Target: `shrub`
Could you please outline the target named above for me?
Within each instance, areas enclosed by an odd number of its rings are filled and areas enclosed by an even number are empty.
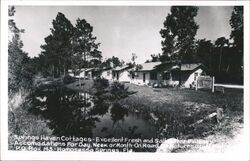
[[[28,111],[29,109],[32,105],[28,99],[27,98],[28,94],[30,93],[23,89],[20,89],[17,93],[13,94],[9,99],[8,106],[9,106],[8,115],[8,125],[9,139],[9,149],[13,150],[15,147],[13,144],[13,135],[27,135],[31,136],[48,135],[52,135],[52,131],[48,126],[45,120],[40,117],[41,116],[36,116],[32,114]]]
[[[109,87],[109,81],[106,79],[102,78],[98,78],[94,80],[94,87],[97,89],[104,89],[108,87]]]
[[[129,96],[130,95],[134,94],[136,92],[132,92],[127,89],[130,87],[125,87],[125,85],[118,82],[113,82],[115,83],[112,83],[111,87],[110,92],[112,96],[112,100],[118,100],[123,99]]]
[[[74,82],[75,80],[72,76],[68,75],[67,75],[63,77],[63,83],[65,84],[69,84]]]

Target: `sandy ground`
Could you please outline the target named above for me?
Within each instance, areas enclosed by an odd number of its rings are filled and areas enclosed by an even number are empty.
[[[230,136],[226,135],[222,133],[218,132],[212,135],[210,135],[202,139],[203,143],[204,141],[210,144],[203,146],[198,146],[195,148],[193,148],[184,152],[185,153],[190,153],[194,152],[199,153],[226,153],[233,154],[231,153],[238,154],[244,154],[245,151],[244,146],[244,131],[243,124],[238,124],[237,127],[236,126],[233,132],[232,130],[232,135]]]

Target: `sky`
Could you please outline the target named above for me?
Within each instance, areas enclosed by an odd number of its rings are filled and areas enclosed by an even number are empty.
[[[130,62],[132,53],[136,53],[137,57],[136,63],[142,63],[149,59],[151,54],[161,53],[161,43],[162,39],[159,32],[163,27],[163,23],[168,13],[170,13],[170,6],[16,6],[16,12],[14,18],[17,26],[22,29],[25,29],[25,33],[21,37],[24,45],[23,50],[27,52],[32,58],[42,52],[40,46],[45,43],[43,39],[51,33],[50,28],[52,28],[52,22],[55,18],[58,12],[62,12],[74,26],[77,18],[84,19],[93,26],[93,35],[97,37],[96,43],[97,42],[101,43],[99,49],[102,53],[104,59],[114,56],[121,58],[126,62]],[[198,39],[206,38],[206,39],[214,41],[218,38],[223,36],[229,39],[231,30],[229,22],[233,8],[230,6],[203,6],[199,8],[197,17],[195,19],[199,27],[196,37]]]

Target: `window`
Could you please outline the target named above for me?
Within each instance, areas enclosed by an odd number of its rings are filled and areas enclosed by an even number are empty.
[[[153,80],[157,80],[157,73],[155,72],[151,72],[150,75],[150,79]]]
[[[131,75],[132,79],[136,78],[135,77],[135,75],[134,71]]]
[[[207,72],[202,71],[201,75],[204,76],[208,75],[205,73]]]
[[[198,73],[196,71],[194,74],[194,80],[196,80],[198,76]]]
[[[171,76],[170,77],[170,72],[165,72],[167,73],[163,73],[163,80],[169,80]]]
[[[107,76],[111,75],[110,74],[110,71],[107,71]]]

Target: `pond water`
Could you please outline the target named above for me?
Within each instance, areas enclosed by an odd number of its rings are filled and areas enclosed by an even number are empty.
[[[54,89],[41,89],[34,92],[31,97],[32,104],[34,105],[31,111],[36,114],[42,115],[48,122],[48,124],[52,130],[53,128],[54,135],[61,136],[70,136],[93,137],[113,137],[120,138],[118,137],[137,138],[153,138],[157,137],[156,130],[158,129],[141,114],[131,111],[118,103],[118,101],[111,101],[104,97],[105,93],[93,95],[86,93],[74,91],[67,88],[56,88]]]

